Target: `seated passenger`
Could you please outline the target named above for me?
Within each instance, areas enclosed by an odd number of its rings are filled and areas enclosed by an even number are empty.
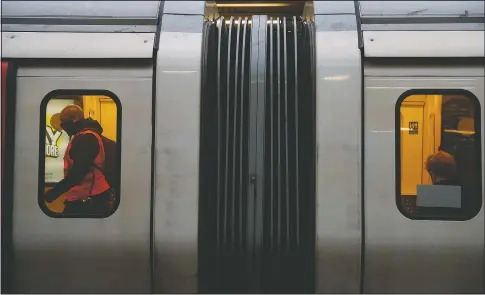
[[[64,155],[64,178],[45,194],[45,201],[52,202],[65,192],[65,208],[64,213],[101,214],[106,214],[109,209],[111,198],[111,193],[110,186],[103,172],[105,164],[105,150],[101,135],[103,129],[97,121],[90,118],[85,119],[83,110],[79,106],[73,105],[69,105],[60,112],[61,128],[70,136],[70,140]]]
[[[426,168],[431,178],[434,185],[460,185],[457,176],[457,170],[455,161],[452,155],[446,152],[442,151],[438,151],[438,152],[429,156],[426,162]]]

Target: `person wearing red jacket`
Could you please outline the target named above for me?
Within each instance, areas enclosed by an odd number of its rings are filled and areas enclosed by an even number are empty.
[[[110,186],[103,173],[105,158],[105,152],[101,136],[103,129],[97,121],[90,118],[84,118],[84,112],[79,106],[73,105],[68,105],[60,112],[61,128],[70,136],[70,140],[65,152],[64,159],[64,178],[45,194],[45,201],[51,202],[58,198],[60,195],[65,194],[65,208],[64,213],[91,214],[104,214],[109,206],[110,191]]]

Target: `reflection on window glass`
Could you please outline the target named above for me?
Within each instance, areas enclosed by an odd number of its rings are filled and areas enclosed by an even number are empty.
[[[113,213],[119,202],[119,168],[118,155],[119,151],[118,136],[118,106],[113,98],[106,96],[84,95],[74,96],[57,96],[49,98],[43,103],[42,110],[46,119],[45,126],[44,167],[43,171],[44,181],[39,200],[41,207],[48,215],[64,217],[76,216],[83,217],[106,217]]]
[[[479,212],[482,202],[481,198],[480,135],[480,109],[478,100],[471,94],[462,92],[454,93],[448,91],[447,93],[416,94],[407,96],[399,102],[399,123],[398,142],[400,146],[399,164],[400,170],[400,178],[398,196],[398,205],[403,213],[410,218],[425,219],[460,220],[470,219]]]

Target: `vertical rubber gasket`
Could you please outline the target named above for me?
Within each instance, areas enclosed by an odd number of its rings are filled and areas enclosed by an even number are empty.
[[[2,225],[2,285],[1,289],[2,293],[14,293],[14,270],[13,227],[13,211],[14,197],[13,193],[14,187],[14,167],[15,145],[15,131],[16,109],[17,65],[9,61],[2,61],[2,78],[5,82],[4,84],[2,80],[2,193],[1,197],[2,215],[1,219]]]

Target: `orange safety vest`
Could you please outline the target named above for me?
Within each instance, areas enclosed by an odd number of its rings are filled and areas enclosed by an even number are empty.
[[[88,174],[84,178],[81,183],[71,188],[65,195],[67,201],[71,201],[80,200],[103,193],[110,188],[110,187],[103,173],[98,169],[93,166]],[[64,156],[64,174],[66,177],[74,162],[69,155],[73,140],[78,136],[84,134],[93,134],[97,138],[99,146],[99,151],[94,161],[94,164],[104,170],[105,154],[104,146],[100,136],[95,132],[91,130],[86,130],[78,133],[72,137],[66,149]]]

